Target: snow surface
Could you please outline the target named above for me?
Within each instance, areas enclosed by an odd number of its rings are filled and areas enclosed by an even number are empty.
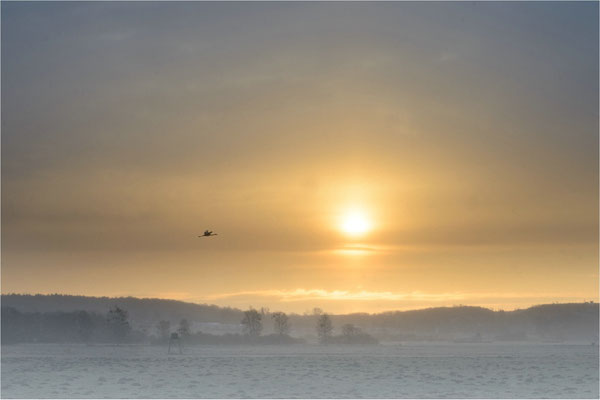
[[[284,346],[204,346],[186,347],[182,355],[168,355],[166,347],[152,346],[50,345],[46,344],[2,346],[1,394],[3,398],[288,398],[539,398],[599,398],[598,346],[557,344],[433,343],[407,343],[402,345],[386,345],[353,347],[306,345]]]

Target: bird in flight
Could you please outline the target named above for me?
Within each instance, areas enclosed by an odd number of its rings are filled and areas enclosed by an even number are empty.
[[[205,231],[204,231],[203,235],[197,236],[200,237],[204,237],[217,236],[217,234],[212,232],[212,231],[207,230]]]

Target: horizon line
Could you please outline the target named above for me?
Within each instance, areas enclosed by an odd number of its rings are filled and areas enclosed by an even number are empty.
[[[508,310],[500,308],[496,309],[480,305],[455,304],[451,305],[430,306],[411,309],[394,309],[376,312],[370,312],[360,311],[345,313],[337,313],[327,312],[318,307],[324,314],[333,315],[343,315],[362,314],[373,315],[400,312],[422,311],[431,309],[454,308],[479,308],[495,312],[511,312],[529,309],[542,306],[555,305],[586,304],[592,304],[599,305],[600,302],[596,300],[584,300],[575,302],[562,302],[540,303],[532,304],[522,308],[516,308]],[[111,296],[96,296],[77,294],[55,293],[0,293],[0,296],[55,296],[78,297],[102,299],[103,298],[116,300],[121,299],[152,300],[169,301],[200,306],[209,306],[243,312],[245,309],[229,306],[224,306],[216,304],[195,302],[170,298],[150,297],[140,297],[131,295]],[[303,316],[312,314],[293,312],[288,312],[285,314]],[[258,307],[248,306],[248,309],[255,309],[259,310],[266,307]]]

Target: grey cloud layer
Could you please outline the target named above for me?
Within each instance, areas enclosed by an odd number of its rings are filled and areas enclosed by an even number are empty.
[[[139,246],[155,247],[157,242],[148,231],[162,226],[167,235],[187,234],[195,222],[184,222],[186,209],[197,219],[220,218],[223,227],[234,229],[240,223],[248,223],[248,230],[274,230],[272,248],[286,248],[290,242],[313,249],[322,247],[311,242],[302,244],[291,226],[303,210],[276,211],[330,183],[321,171],[333,168],[399,180],[419,175],[433,185],[407,201],[415,214],[436,216],[439,209],[453,210],[457,220],[440,213],[438,232],[452,232],[460,223],[475,230],[460,233],[464,243],[486,231],[491,241],[508,242],[512,221],[524,219],[522,232],[536,231],[526,238],[594,242],[597,223],[598,73],[597,3],[560,4],[445,4],[169,3],[2,3],[2,134],[3,226],[7,245],[31,241],[32,246],[86,248],[141,235]],[[497,219],[477,212],[482,208],[497,210]],[[240,238],[235,247],[251,247],[259,244]],[[413,238],[429,236],[415,228]],[[280,187],[293,193],[278,195]],[[176,241],[162,241],[176,249]],[[51,241],[47,231],[58,233]]]

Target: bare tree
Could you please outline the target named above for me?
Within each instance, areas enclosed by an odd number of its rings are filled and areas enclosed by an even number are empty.
[[[168,339],[170,335],[170,331],[171,329],[170,325],[170,321],[162,320],[160,321],[159,321],[157,325],[157,329],[159,336],[160,339],[166,342]]]
[[[317,327],[316,325],[317,334],[320,343],[324,344],[328,343],[331,337],[333,329],[331,319],[328,314],[323,314],[318,317],[317,323]]]
[[[271,315],[274,321],[274,331],[281,336],[288,334],[290,329],[288,316],[282,312],[276,312]]]
[[[253,337],[258,337],[262,331],[262,314],[254,309],[251,309],[244,312],[244,316],[241,322],[243,326],[243,330],[244,334]]]
[[[191,332],[190,329],[190,324],[188,320],[186,319],[182,319],[179,324],[177,331],[182,338],[185,338],[189,336]]]
[[[107,322],[109,327],[112,332],[115,339],[119,342],[125,341],[131,330],[130,325],[128,321],[128,312],[116,306],[110,309],[107,315]]]

